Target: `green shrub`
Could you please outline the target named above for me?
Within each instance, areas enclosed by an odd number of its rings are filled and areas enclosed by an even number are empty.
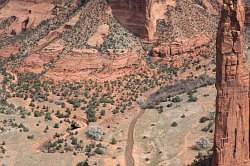
[[[171,101],[175,103],[180,102],[181,102],[181,98],[178,96],[174,97],[173,97]]]
[[[105,116],[105,110],[101,110],[100,114],[102,115],[100,116]]]
[[[158,109],[158,113],[162,113],[164,110],[163,111],[163,106],[160,106]]]
[[[78,142],[76,137],[72,137],[71,140],[71,144],[73,145],[77,145],[77,141]]]
[[[52,120],[51,114],[48,112],[45,114],[45,120],[47,121]]]
[[[195,102],[199,99],[197,97],[193,96],[192,92],[189,96],[188,94],[189,100],[188,98],[188,102]]]
[[[34,135],[32,134],[33,135],[29,135],[28,134],[27,139],[34,139]]]
[[[178,123],[177,122],[173,122],[171,125],[171,127],[177,127],[178,125]]]
[[[88,161],[86,159],[85,161],[80,162],[75,166],[89,166]]]
[[[95,153],[101,155],[103,155],[105,153],[103,149],[104,148],[100,148],[98,146],[95,150]]]
[[[69,103],[73,105],[74,108],[79,108],[81,104],[81,103],[80,99],[72,99],[67,101],[69,102]]]
[[[95,122],[96,120],[96,114],[95,110],[90,108],[91,109],[89,109],[86,111],[87,115],[88,122]]]
[[[54,128],[59,128],[60,127],[59,123],[55,123],[54,126]]]
[[[111,145],[112,143],[113,145],[117,143],[117,140],[113,137],[111,141]]]
[[[34,117],[41,117],[42,115],[42,113],[41,112],[36,110],[35,112],[34,110]]]

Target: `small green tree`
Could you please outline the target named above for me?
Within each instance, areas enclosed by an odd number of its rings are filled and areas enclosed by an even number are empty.
[[[72,137],[71,140],[71,144],[73,145],[77,145],[77,141],[78,142],[76,137]]]
[[[45,120],[47,121],[52,120],[51,114],[48,112],[45,114]]]
[[[181,102],[181,98],[178,96],[177,96],[173,98],[172,99],[171,101],[175,103],[180,102]]]
[[[190,95],[188,101],[189,102],[195,102],[199,99],[198,98],[192,95]]]
[[[59,128],[60,127],[59,123],[55,123],[54,126],[54,128]]]
[[[113,137],[111,141],[111,145],[112,143],[113,145],[117,143],[117,140]]]

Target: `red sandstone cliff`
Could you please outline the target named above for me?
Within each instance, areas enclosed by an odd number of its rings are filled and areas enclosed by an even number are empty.
[[[151,38],[153,34],[152,33],[153,25],[150,19],[150,13],[152,2],[152,0],[111,0],[109,3],[112,9],[112,11],[115,17],[128,29],[135,34],[144,38]]]
[[[217,65],[216,86],[217,90],[216,109],[215,134],[214,145],[214,151],[213,166],[250,166],[249,153],[249,99],[248,95],[249,91],[249,77],[248,68],[246,62],[246,57],[244,53],[245,39],[244,29],[245,17],[244,9],[242,0],[224,0],[224,5],[222,11],[221,19],[217,36]]]
[[[172,67],[177,68],[183,67],[186,63],[192,63],[192,61],[196,61],[200,59],[202,55],[203,56],[206,56],[211,50],[210,46],[208,45],[212,43],[212,41],[211,37],[210,37],[205,34],[198,34],[186,40],[185,40],[178,42],[165,43],[161,43],[160,46],[153,48],[151,54],[154,57],[158,57],[163,58],[167,65]]]
[[[246,0],[246,23],[249,28],[250,26],[250,0]]]
[[[138,36],[142,38],[152,40],[154,39],[154,35],[156,31],[156,26],[157,20],[163,18],[166,11],[167,6],[171,6],[175,5],[175,0],[109,0],[109,4],[112,10],[113,15],[118,19],[120,23],[132,32]]]

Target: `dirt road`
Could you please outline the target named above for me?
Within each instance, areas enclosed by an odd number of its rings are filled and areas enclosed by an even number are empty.
[[[141,109],[137,116],[135,116],[133,120],[131,122],[129,126],[128,133],[127,143],[125,151],[125,156],[126,166],[134,166],[135,160],[134,162],[133,154],[134,138],[134,131],[137,120],[144,114],[145,110],[143,109]]]
[[[192,90],[205,86],[214,84],[214,80],[215,81],[212,77],[204,77],[207,79],[203,79],[199,78],[195,80],[186,80],[183,82],[188,83],[196,83],[196,85],[194,86],[185,86],[181,88],[178,82],[177,83],[173,85],[167,86],[163,89],[161,89],[158,91],[157,92],[157,88],[154,89],[145,94],[144,97],[147,98],[150,96],[155,96],[159,95],[161,99],[162,98],[162,94],[166,96],[175,96]],[[141,116],[145,113],[145,109],[140,109],[140,105],[133,109],[139,109],[140,111],[134,118],[129,125],[127,142],[125,152],[125,160],[126,166],[134,166],[135,162],[133,156],[134,136],[134,131],[136,123]],[[160,90],[161,92],[160,94],[159,92]],[[155,94],[152,93],[154,92]]]

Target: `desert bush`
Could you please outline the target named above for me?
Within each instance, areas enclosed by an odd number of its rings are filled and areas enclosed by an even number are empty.
[[[211,166],[212,162],[212,155],[210,156],[200,156],[195,158],[198,158],[194,160],[191,165],[187,165],[190,166]]]
[[[34,111],[34,117],[40,117],[44,114],[40,111],[36,111],[38,110]]]
[[[181,102],[181,98],[178,96],[176,96],[172,98],[171,101],[175,103],[180,102]]]
[[[28,134],[27,139],[34,139],[34,135],[32,134],[33,135],[29,135]]]
[[[196,142],[194,146],[193,145],[193,149],[197,150],[201,151],[199,150],[204,150],[209,148],[210,144],[209,140],[205,139],[206,138],[202,138],[197,141]]]
[[[76,137],[72,137],[71,140],[71,144],[73,145],[77,145],[77,141],[78,142]]]
[[[95,153],[101,155],[103,155],[105,152],[103,148],[98,147],[95,149]]]
[[[80,162],[75,166],[89,166],[88,161],[86,159],[85,161]]]
[[[113,137],[111,141],[111,144],[115,145],[116,143],[117,145],[117,140]]]
[[[198,98],[192,95],[187,96],[189,97],[188,102],[195,102],[199,99]]]
[[[45,120],[47,121],[52,120],[51,114],[48,112],[46,113],[45,114]]]
[[[54,126],[54,128],[60,128],[60,127],[59,123],[55,123]]]
[[[172,122],[171,127],[177,127],[178,125],[178,123],[176,122]]]
[[[95,122],[96,120],[96,113],[94,109],[92,108],[88,108],[86,112],[87,114],[88,123],[89,122]]]
[[[100,128],[96,126],[92,126],[88,128],[86,134],[87,136],[91,138],[99,141],[100,140],[101,140],[104,133],[101,128]]]

